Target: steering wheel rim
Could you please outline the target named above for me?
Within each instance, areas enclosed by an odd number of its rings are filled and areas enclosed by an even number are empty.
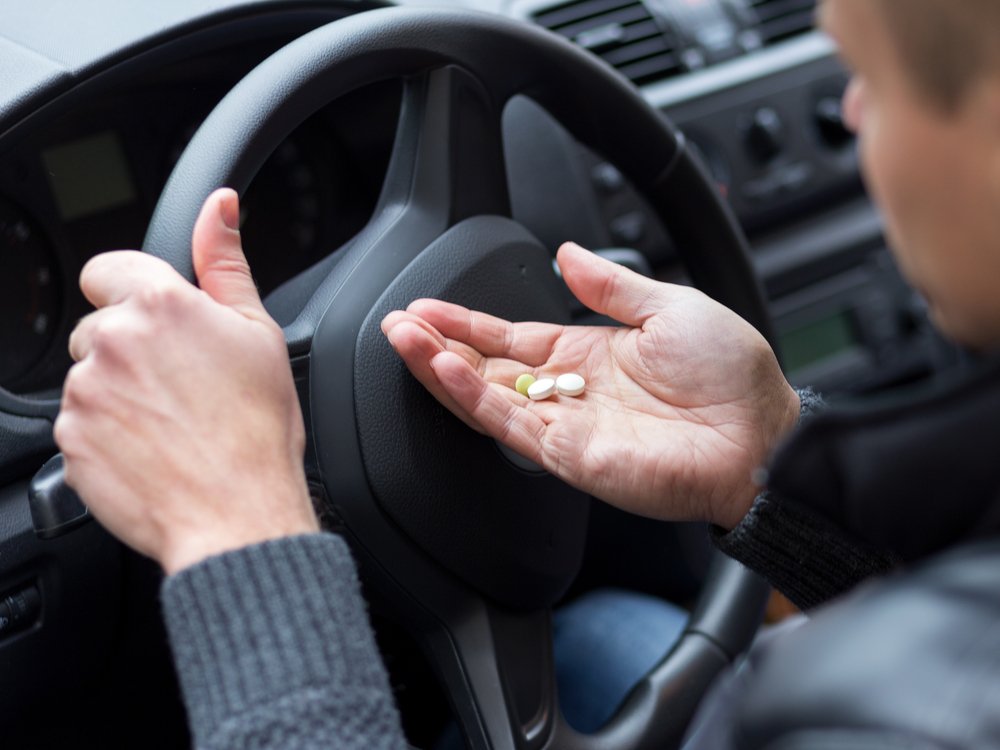
[[[433,533],[414,526],[403,507],[375,495],[371,440],[365,441],[365,410],[356,403],[359,366],[387,366],[387,347],[374,328],[386,306],[411,296],[448,296],[473,269],[508,268],[514,255],[523,278],[530,271],[534,291],[551,288],[535,244],[511,220],[500,134],[500,113],[512,96],[527,95],[555,116],[578,140],[600,152],[622,170],[670,228],[694,283],[744,317],[774,343],[766,306],[738,225],[679,134],[631,85],[594,58],[550,33],[484,13],[435,9],[388,8],[358,14],[313,31],[273,54],[231,90],[194,136],[163,190],[144,242],[144,250],[165,259],[191,281],[190,233],[205,196],[223,184],[243,192],[265,159],[296,126],[329,101],[365,85],[390,78],[405,79],[400,125],[382,196],[371,222],[338,253],[340,259],[285,330],[291,356],[309,360],[309,406],[306,410],[323,478],[367,578],[373,579],[437,664],[471,747],[665,748],[677,745],[703,691],[718,672],[749,644],[760,618],[768,587],[735,563],[718,556],[683,638],[634,691],[611,723],[596,735],[580,736],[563,722],[556,707],[548,608],[565,584],[577,550],[572,539],[550,561],[557,573],[520,599],[506,577],[454,569],[467,551],[435,556]],[[471,256],[437,286],[427,281],[429,270],[472,244]],[[414,390],[401,400],[402,365],[396,361],[393,382],[399,403],[422,402]],[[548,507],[550,529],[572,503]],[[560,314],[546,308],[539,319]]]

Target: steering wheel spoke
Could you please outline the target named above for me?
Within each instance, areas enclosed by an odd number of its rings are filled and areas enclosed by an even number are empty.
[[[557,732],[562,720],[557,707],[550,615],[548,610],[526,613],[506,612],[475,596],[460,600],[452,599],[448,604],[445,619],[425,635],[425,646],[437,666],[457,720],[470,750],[504,749],[535,750],[546,745]]]
[[[457,66],[447,66],[406,78],[395,145],[374,219],[378,222],[380,213],[394,209],[418,212],[424,220],[433,222],[438,234],[462,220],[477,215],[510,215],[510,204],[500,136],[500,107],[476,78]]]

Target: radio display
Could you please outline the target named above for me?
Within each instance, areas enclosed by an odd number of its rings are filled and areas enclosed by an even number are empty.
[[[859,344],[849,311],[842,311],[837,313],[788,330],[779,335],[779,342],[783,355],[786,372],[792,373],[854,348]]]

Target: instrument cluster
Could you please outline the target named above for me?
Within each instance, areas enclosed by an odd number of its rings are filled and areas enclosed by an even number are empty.
[[[4,273],[0,274],[0,386],[19,395],[55,396],[71,363],[67,350],[68,337],[77,320],[91,309],[77,287],[79,272],[90,257],[107,249],[139,249],[159,194],[184,147],[214,105],[267,51],[240,49],[158,73],[155,80],[135,81],[35,127],[0,158],[0,244]],[[373,209],[388,160],[399,108],[399,84],[392,83],[357,92],[324,108],[291,134],[261,168],[241,202],[241,229],[248,258],[262,296],[330,254],[362,227]]]

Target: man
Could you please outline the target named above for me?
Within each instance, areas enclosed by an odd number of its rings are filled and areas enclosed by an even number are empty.
[[[660,518],[706,520],[715,524],[720,545],[761,570],[804,605],[818,604],[893,560],[920,561],[941,548],[954,550],[847,598],[774,647],[741,695],[733,696],[709,747],[985,747],[1000,744],[999,601],[995,501],[1000,481],[983,457],[1000,417],[992,370],[904,408],[814,422],[779,455],[764,496],[751,478],[795,423],[800,406],[763,341],[749,326],[702,295],[635,276],[569,245],[558,256],[567,283],[582,301],[624,323],[619,330],[512,325],[439,302],[422,301],[385,319],[382,329],[418,379],[472,428],[491,434],[575,485],[626,509]],[[56,436],[67,460],[67,478],[111,531],[165,567],[164,607],[196,742],[203,747],[401,747],[403,740],[343,543],[317,532],[301,469],[303,431],[280,332],[261,307],[240,249],[235,194],[223,190],[209,197],[195,230],[192,249],[201,290],[187,284],[161,261],[128,252],[99,256],[85,267],[80,284],[98,310],[80,323],[69,344],[76,363],[67,380]],[[820,16],[854,74],[844,101],[845,120],[858,132],[863,166],[903,271],[925,295],[939,329],[970,349],[991,353],[1000,343],[1000,65],[992,33],[1000,27],[1000,6],[991,0],[825,0]],[[583,399],[532,403],[508,387],[514,374],[550,368],[580,371],[590,383]],[[962,465],[947,497],[927,496],[939,450],[944,444]],[[318,565],[328,571],[320,588],[311,574]],[[842,472],[836,457],[855,456]]]

